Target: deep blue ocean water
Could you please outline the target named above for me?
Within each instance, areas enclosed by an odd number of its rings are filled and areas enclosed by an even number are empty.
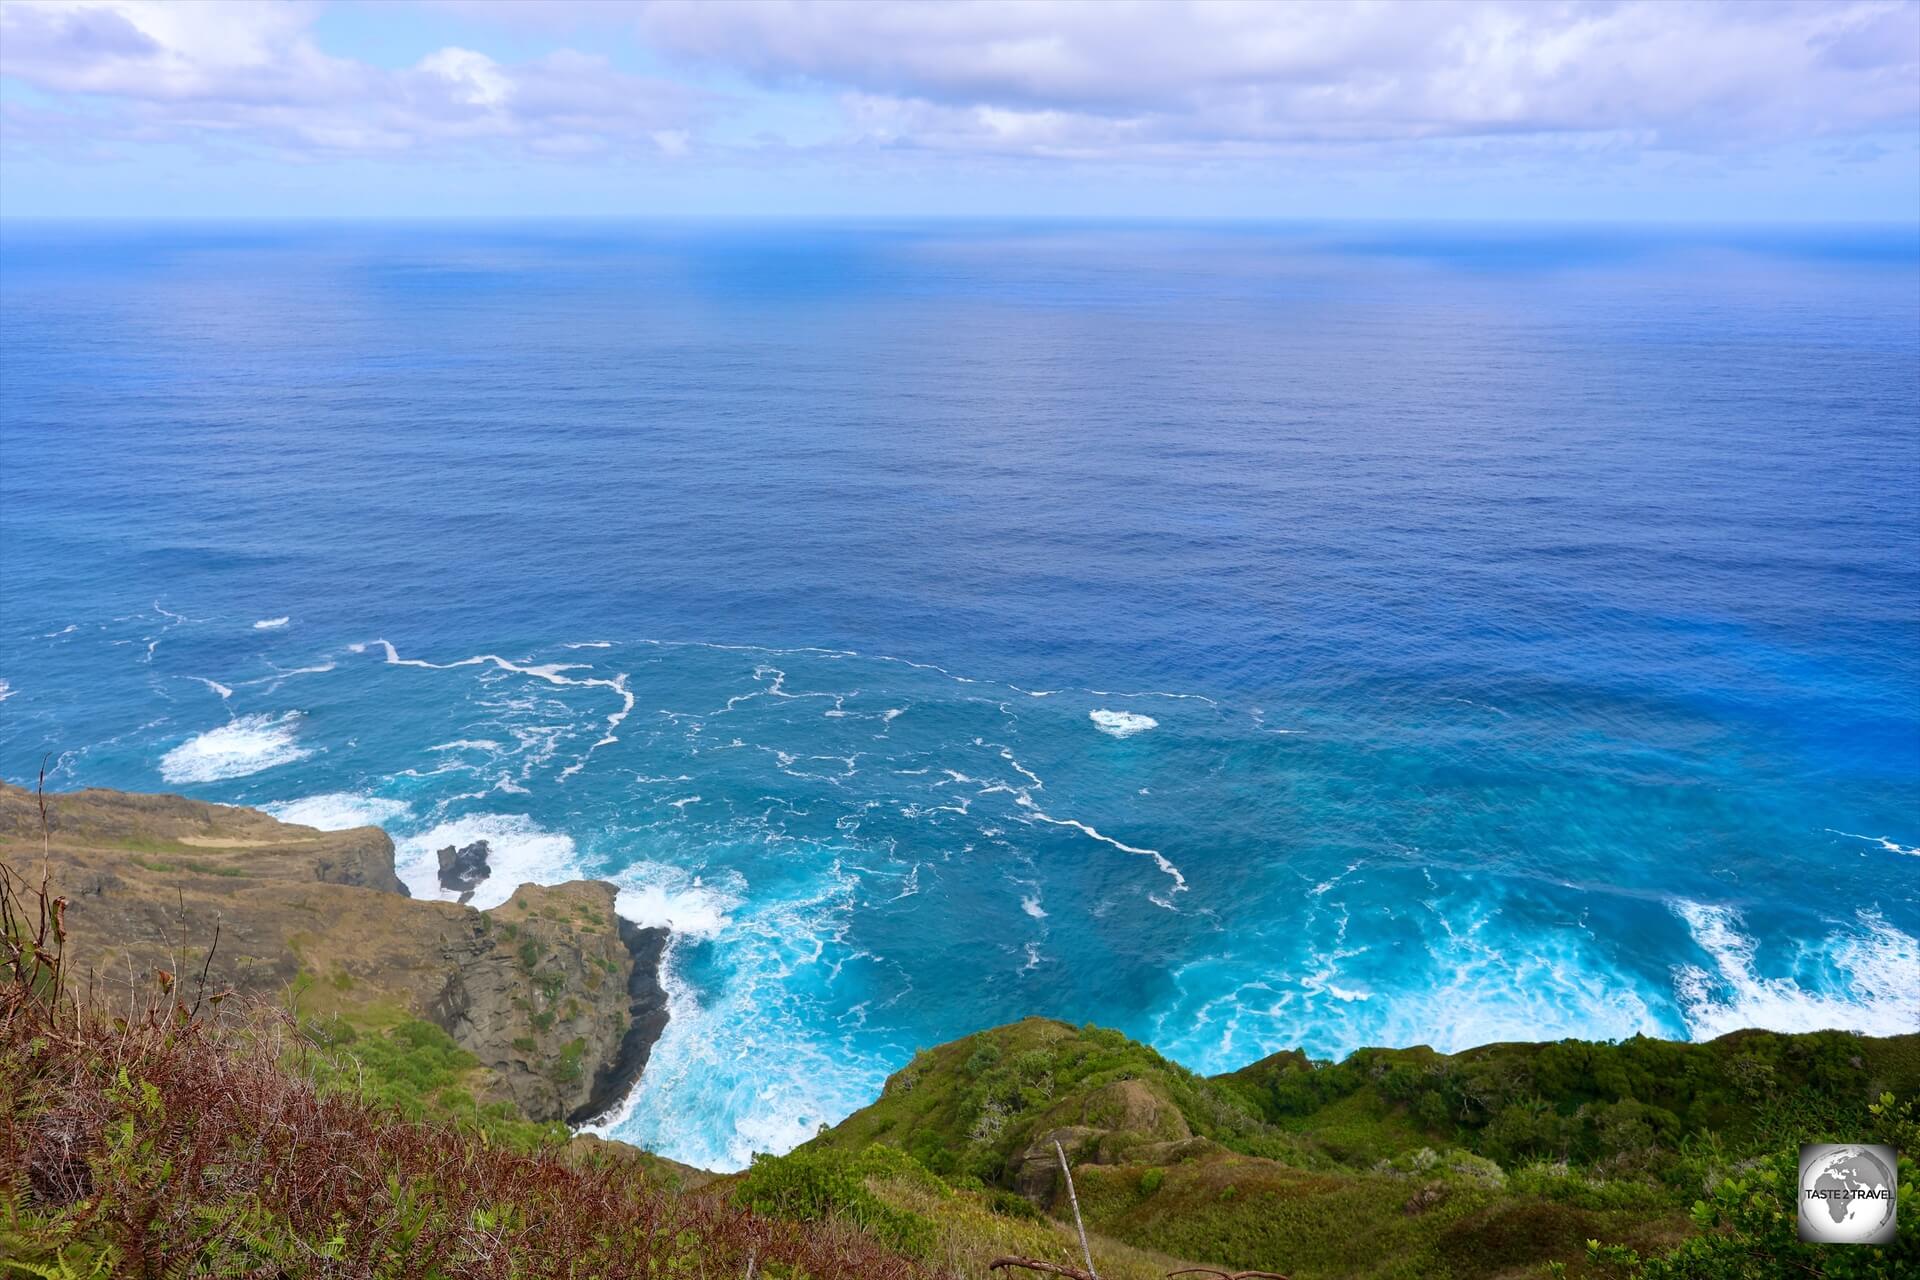
[[[1920,1029],[1920,247],[1911,231],[1788,234],[1459,228],[992,225],[9,225],[0,238],[0,777],[27,784],[48,752],[51,784],[175,790],[323,825],[384,824],[418,893],[432,891],[431,850],[485,836],[496,855],[483,906],[524,880],[610,876],[634,919],[672,922],[672,1023],[614,1132],[678,1158],[723,1167],[793,1143],[866,1101],[915,1048],[1031,1012],[1114,1025],[1207,1072],[1283,1049],[1646,1033],[1703,1037],[1744,1025]]]

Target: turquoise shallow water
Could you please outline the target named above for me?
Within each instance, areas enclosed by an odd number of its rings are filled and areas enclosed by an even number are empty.
[[[6,227],[0,234],[0,776],[23,783],[51,752],[53,783],[177,790],[327,826],[380,822],[421,893],[434,847],[485,836],[497,852],[484,906],[522,880],[609,876],[633,918],[676,926],[666,968],[674,1019],[614,1131],[694,1163],[733,1166],[864,1103],[916,1047],[1031,1012],[1113,1024],[1206,1071],[1279,1049],[1634,1033],[1703,1036],[1745,1025],[1920,1028],[1920,442],[1920,257],[1910,232],[1796,235],[1320,227],[379,225]]]

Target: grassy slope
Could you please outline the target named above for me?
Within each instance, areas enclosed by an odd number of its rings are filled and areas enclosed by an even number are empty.
[[[1108,1249],[1116,1243],[1226,1266],[1285,1270],[1296,1277],[1540,1275],[1547,1260],[1567,1260],[1578,1275],[1587,1239],[1598,1238],[1656,1251],[1690,1234],[1688,1208],[1723,1175],[1762,1152],[1804,1140],[1859,1137],[1867,1103],[1883,1092],[1920,1093],[1920,1035],[1876,1040],[1837,1033],[1791,1036],[1749,1031],[1700,1045],[1653,1041],[1494,1045],[1450,1056],[1423,1049],[1362,1051],[1335,1066],[1283,1053],[1226,1076],[1203,1079],[1116,1033],[1033,1018],[925,1051],[889,1081],[881,1098],[802,1149],[799,1158],[856,1160],[878,1143],[900,1148],[926,1168],[963,1185],[1026,1190],[1056,1215],[1067,1212],[1064,1197],[1033,1155],[1059,1136],[1074,1161],[1082,1210]],[[940,1203],[923,1201],[919,1211],[939,1219]]]

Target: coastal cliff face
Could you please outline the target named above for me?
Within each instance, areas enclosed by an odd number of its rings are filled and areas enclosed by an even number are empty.
[[[501,1081],[509,1098],[530,1118],[584,1123],[614,1106],[638,1074],[665,1021],[665,997],[655,974],[665,930],[639,930],[615,916],[613,885],[583,881],[548,887],[523,885],[506,904],[489,913],[467,912],[471,931],[444,949],[452,971],[425,1011],[428,1019],[445,1029]]]
[[[117,987],[149,983],[155,970],[174,972],[191,1000],[205,965],[208,994],[229,988],[288,1006],[304,1017],[375,1031],[409,1017],[432,1021],[480,1061],[479,1093],[512,1103],[531,1120],[585,1121],[614,1105],[638,1075],[666,1019],[656,972],[665,931],[637,929],[614,914],[615,888],[599,881],[524,887],[489,914],[449,902],[411,900],[393,872],[393,845],[377,827],[331,833],[280,822],[262,813],[167,796],[93,790],[46,796],[49,832],[44,848],[52,888],[68,899],[68,954],[81,961],[74,978],[105,998]],[[38,873],[44,852],[40,816],[34,794],[0,783],[0,857],[27,874]]]

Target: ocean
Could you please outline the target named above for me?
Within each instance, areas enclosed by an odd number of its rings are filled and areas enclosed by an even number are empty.
[[[1912,229],[1796,232],[1468,226],[993,223],[6,223],[0,236],[0,778],[170,790],[327,827],[381,824],[415,893],[434,894],[433,850],[485,837],[495,853],[481,907],[526,881],[611,878],[626,916],[675,929],[664,967],[673,1021],[609,1132],[683,1161],[725,1169],[791,1146],[870,1099],[917,1048],[1032,1013],[1115,1026],[1202,1072],[1230,1070],[1275,1050],[1635,1035],[1705,1038],[1744,1026],[1920,1030],[1920,243]]]

